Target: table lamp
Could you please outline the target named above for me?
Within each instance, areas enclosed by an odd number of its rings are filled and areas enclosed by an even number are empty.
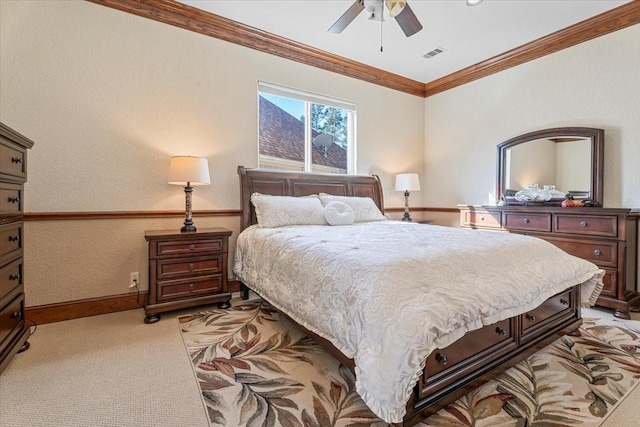
[[[419,178],[417,173],[405,173],[401,174],[397,174],[395,181],[395,191],[404,191],[405,201],[405,206],[404,215],[402,221],[412,222],[409,212],[409,205],[408,201],[409,197],[409,193],[412,191],[419,191],[420,187]]]
[[[174,185],[180,185],[184,187],[186,203],[186,215],[184,225],[181,229],[181,232],[195,232],[196,228],[193,223],[192,216],[192,198],[193,186],[206,185],[210,185],[210,177],[209,173],[208,162],[206,158],[187,156],[175,156],[171,158],[168,183]]]

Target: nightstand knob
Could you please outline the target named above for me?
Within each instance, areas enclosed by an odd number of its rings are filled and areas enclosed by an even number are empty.
[[[505,329],[501,327],[496,327],[496,332],[498,335],[505,336],[507,333]]]
[[[195,267],[194,263],[189,263],[188,266],[189,270],[193,270]]]
[[[524,218],[523,220],[523,224],[524,223],[526,224],[530,222],[530,219],[528,218]]]
[[[194,250],[195,248],[195,244],[190,244],[189,247],[190,250]]]
[[[586,227],[588,225],[587,221],[584,221],[584,220],[580,222],[580,224],[582,227]]]
[[[598,249],[596,249],[593,251],[594,255],[599,256],[601,255],[601,251]]]
[[[441,353],[437,353],[435,359],[436,357],[436,361],[444,365],[448,364],[447,363],[447,356]]]
[[[189,290],[193,290],[195,286],[194,287],[194,283],[190,283],[188,286]]]

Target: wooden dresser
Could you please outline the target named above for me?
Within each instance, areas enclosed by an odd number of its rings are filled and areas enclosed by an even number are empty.
[[[194,232],[181,232],[177,230],[147,231],[144,236],[149,243],[149,292],[145,309],[145,323],[156,323],[160,318],[159,313],[184,308],[213,303],[218,303],[221,308],[228,308],[231,297],[228,287],[227,261],[228,257],[228,239],[233,231],[223,228],[199,229]]]
[[[24,314],[25,306],[23,248],[24,244],[23,235],[23,221],[24,191],[23,186],[27,179],[27,149],[32,147],[34,143],[0,122],[0,374],[16,353],[25,350],[30,346],[27,340],[30,334],[30,330],[25,323]]]
[[[468,228],[491,229],[531,235],[547,240],[570,254],[589,260],[605,270],[604,287],[596,305],[615,309],[615,317],[629,319],[629,308],[640,304],[640,296],[637,285],[638,271],[638,220],[640,216],[640,210],[605,208],[580,208],[505,206],[474,206],[460,205],[460,226]]]

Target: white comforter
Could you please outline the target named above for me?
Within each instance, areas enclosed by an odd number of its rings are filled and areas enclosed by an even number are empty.
[[[303,326],[327,339],[356,363],[356,389],[371,409],[387,422],[400,422],[405,412],[405,405],[431,351],[448,345],[469,331],[530,310],[555,294],[571,286],[583,283],[581,291],[583,305],[593,305],[602,287],[601,279],[604,272],[591,263],[567,254],[546,241],[524,235],[387,221],[342,226],[295,226],[267,229],[254,226],[247,228],[238,238],[234,272],[240,280]]]

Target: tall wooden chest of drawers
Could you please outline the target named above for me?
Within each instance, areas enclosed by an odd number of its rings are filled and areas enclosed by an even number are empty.
[[[227,261],[228,257],[228,239],[232,232],[223,228],[210,228],[208,229],[199,229],[195,232],[181,232],[177,230],[151,231],[145,232],[145,237],[149,244],[149,292],[145,309],[145,323],[154,323],[160,319],[159,313],[184,308],[213,303],[218,303],[221,308],[228,308],[231,297],[228,287]]]
[[[23,228],[24,184],[27,179],[27,149],[33,147],[33,141],[26,138],[0,122],[0,373],[5,369],[14,355],[19,351],[27,349],[29,345],[27,341],[31,331],[26,325],[24,317],[25,302],[23,265]]]
[[[503,207],[487,206],[459,206],[461,227],[499,230],[531,235],[547,240],[570,254],[589,260],[605,270],[604,286],[596,305],[615,309],[614,315],[628,320],[630,307],[640,305],[640,295],[638,291],[638,220],[640,216],[640,210],[609,208],[579,208],[507,206]]]

